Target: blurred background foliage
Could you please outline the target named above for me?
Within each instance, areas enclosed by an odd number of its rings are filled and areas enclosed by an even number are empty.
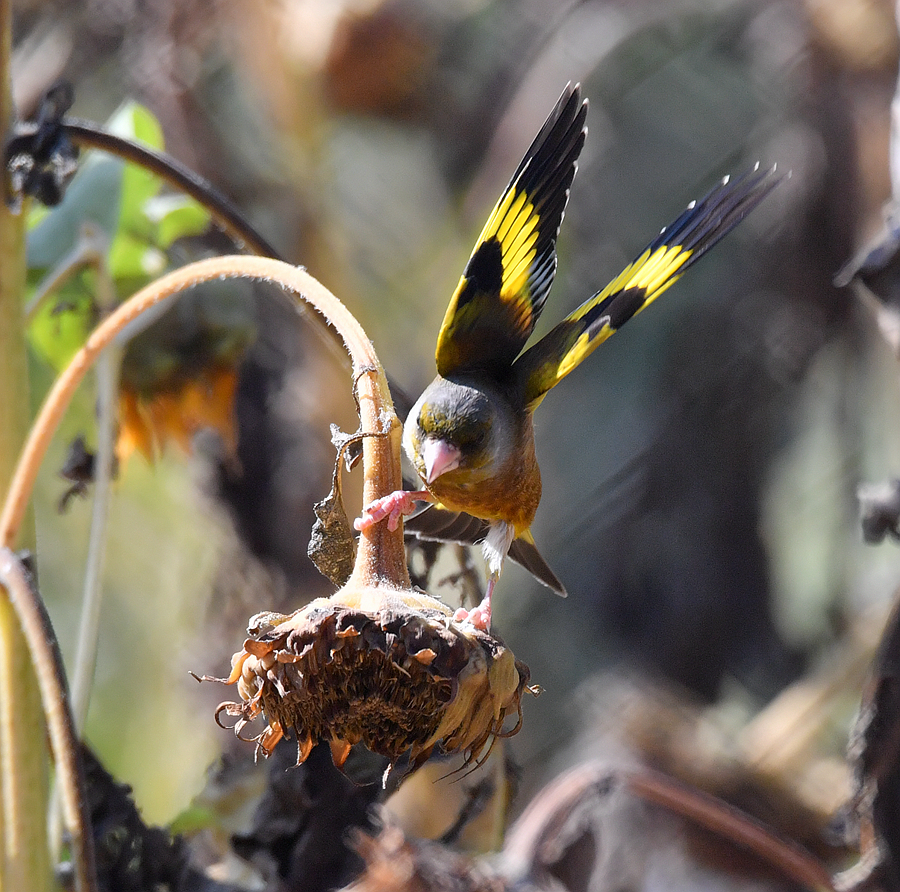
[[[888,0],[582,0],[243,0],[19,0],[13,88],[23,116],[58,77],[75,84],[74,115],[105,122],[133,98],[158,117],[167,150],[219,186],[291,262],[302,264],[348,304],[371,336],[390,376],[413,397],[432,378],[435,337],[447,303],[486,215],[565,83],[579,79],[590,102],[589,135],[559,241],[559,272],[539,333],[604,284],[686,205],[726,174],[775,163],[793,176],[659,303],[604,346],[542,405],[535,419],[545,493],[533,533],[571,594],[560,602],[513,565],[505,573],[496,596],[495,626],[547,693],[526,705],[525,726],[509,747],[521,767],[522,799],[559,769],[596,749],[644,695],[614,679],[635,673],[668,685],[724,735],[735,735],[786,687],[871,646],[900,579],[900,557],[893,546],[865,547],[858,531],[855,487],[900,469],[900,401],[895,360],[853,292],[832,287],[833,274],[878,224],[888,194],[889,106],[896,80],[897,32]],[[330,488],[329,422],[356,428],[346,369],[312,331],[262,289],[205,291],[160,320],[128,348],[122,379],[142,394],[220,363],[236,372],[235,427],[194,436],[190,458],[174,443],[121,466],[111,516],[100,661],[86,735],[116,777],[132,785],[148,820],[167,822],[187,807],[219,752],[248,750],[213,725],[212,710],[223,691],[194,685],[186,671],[223,675],[249,616],[262,609],[289,611],[331,589],[305,557],[313,506]],[[66,654],[71,659],[90,508],[84,499],[57,513],[66,446],[80,432],[92,438],[93,395],[87,388],[62,429],[41,477],[38,522],[41,583]],[[787,756],[781,766],[822,815],[839,805],[849,788],[842,752],[861,681],[862,656],[803,752],[803,778]],[[163,264],[230,248],[223,236],[211,231],[164,246]],[[791,737],[800,708],[781,716],[764,748]],[[52,375],[37,352],[32,367],[37,400]],[[90,292],[90,281],[78,280],[73,301]]]

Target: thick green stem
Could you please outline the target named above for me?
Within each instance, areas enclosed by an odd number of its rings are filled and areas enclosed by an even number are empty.
[[[0,597],[0,797],[0,889],[50,890],[53,886],[46,831],[46,815],[48,792],[48,758],[39,692],[30,658],[16,614],[6,597]],[[23,218],[11,215],[0,201],[0,492],[7,491],[28,426],[29,415],[27,366],[22,313],[25,275]],[[0,0],[0,133],[8,134],[13,117],[9,77],[11,49],[11,0]],[[31,533],[19,545],[34,541]]]

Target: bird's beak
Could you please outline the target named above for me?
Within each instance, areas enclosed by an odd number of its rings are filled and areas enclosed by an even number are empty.
[[[426,471],[425,480],[429,485],[441,475],[458,467],[460,460],[460,450],[442,439],[428,437],[425,441],[423,452],[423,459]]]

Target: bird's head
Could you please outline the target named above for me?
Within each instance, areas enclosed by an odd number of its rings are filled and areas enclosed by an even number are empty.
[[[413,407],[404,428],[404,447],[419,474],[428,486],[445,475],[453,475],[447,479],[458,483],[477,482],[490,477],[505,457],[503,446],[513,441],[514,419],[508,400],[500,391],[475,383],[438,377],[425,391]]]

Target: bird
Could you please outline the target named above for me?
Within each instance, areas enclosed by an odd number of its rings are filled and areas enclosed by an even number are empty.
[[[535,448],[533,414],[547,393],[625,323],[654,301],[768,195],[781,179],[775,167],[762,170],[758,166],[731,181],[727,176],[701,200],[693,202],[603,289],[595,293],[533,345],[525,349],[546,301],[557,270],[556,242],[586,136],[587,102],[576,83],[568,85],[533,141],[489,217],[448,306],[435,346],[437,376],[411,408],[403,429],[403,447],[423,484],[419,490],[400,490],[368,504],[354,524],[359,531],[386,520],[392,530],[423,501],[431,507],[412,520],[431,515],[435,522],[418,533],[419,537],[470,541],[473,530],[483,535],[482,550],[489,574],[484,600],[473,610],[457,609],[453,619],[490,631],[493,592],[507,556],[521,563],[547,586],[565,597],[565,589],[538,552],[530,531],[541,497],[541,479]]]

